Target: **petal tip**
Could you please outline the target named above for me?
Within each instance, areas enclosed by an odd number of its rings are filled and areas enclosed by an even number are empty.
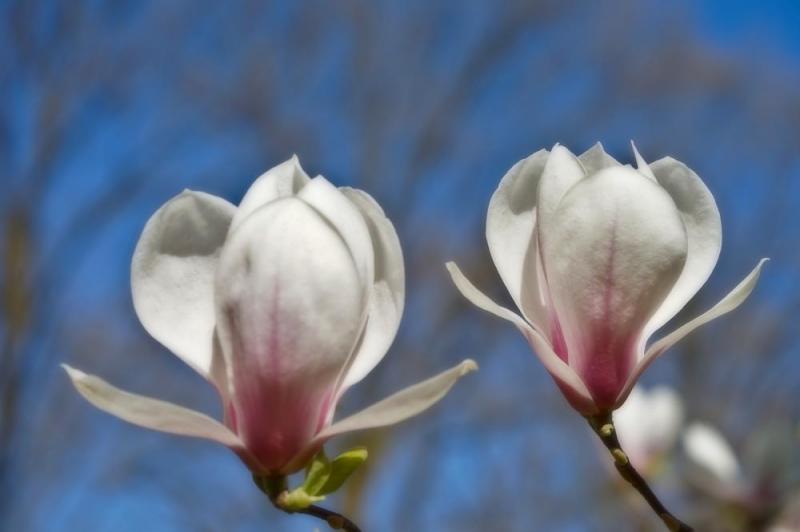
[[[745,280],[751,277],[754,283],[758,280],[761,274],[763,267],[772,259],[768,257],[764,257],[760,259],[755,267]]]
[[[470,359],[466,359],[459,364],[459,376],[462,377],[469,373],[476,371],[480,368],[474,360]]]
[[[168,200],[167,204],[175,202],[176,203],[183,201],[190,200],[203,202],[208,200],[215,201],[220,200],[225,201],[213,194],[188,188],[184,188],[176,195],[169,200]]]
[[[651,169],[649,165],[639,152],[633,140],[630,140],[631,147],[635,157],[636,163],[636,169],[642,174],[654,181],[658,181],[657,180]]]
[[[448,261],[444,264],[446,269],[454,283],[460,287],[461,279],[464,275],[455,261]]]
[[[771,261],[771,258],[767,257],[762,257],[759,261],[750,276],[754,277],[752,278],[754,283],[759,279],[763,268],[767,263]]]
[[[65,363],[61,363],[60,365],[62,369],[64,369],[67,374],[70,378],[70,379],[74,381],[82,378],[86,376],[84,372],[72,367]]]
[[[308,175],[303,168],[300,162],[299,156],[294,152],[291,157],[283,164],[288,164],[292,166],[294,170],[301,176],[306,177],[304,178],[309,179]]]
[[[637,169],[641,170],[645,166],[647,166],[647,164],[637,148],[634,140],[632,138],[630,141],[631,148],[633,152],[637,165]]]

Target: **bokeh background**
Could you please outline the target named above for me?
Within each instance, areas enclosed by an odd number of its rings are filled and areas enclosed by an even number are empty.
[[[346,414],[466,357],[476,358],[482,367],[427,414],[394,428],[358,434],[332,446],[368,445],[370,462],[328,505],[343,510],[368,531],[660,531],[659,525],[615,480],[583,420],[572,412],[514,327],[472,308],[453,289],[442,264],[454,258],[480,287],[511,304],[491,263],[483,235],[485,208],[498,180],[515,161],[559,141],[579,153],[599,140],[620,161],[631,162],[630,139],[650,161],[670,154],[697,170],[716,196],[725,228],[722,256],[710,281],[676,321],[695,315],[716,302],[764,256],[772,258],[754,294],[740,309],[691,335],[650,368],[643,382],[674,386],[685,399],[687,419],[710,422],[728,439],[761,497],[758,504],[720,499],[681,474],[680,448],[670,473],[652,483],[677,513],[703,530],[764,530],[800,489],[800,341],[797,328],[800,299],[800,217],[800,3],[732,1],[415,1],[71,2],[11,0],[0,2],[0,490],[0,531],[310,531],[325,525],[303,516],[285,516],[271,509],[234,455],[212,444],[147,432],[94,410],[72,390],[58,364],[66,361],[123,387],[220,415],[214,392],[201,378],[145,334],[132,311],[128,264],[140,230],[152,211],[183,188],[205,190],[238,202],[253,178],[296,153],[309,173],[370,191],[394,221],[404,245],[409,297],[397,343],[374,373],[349,393],[339,411]]]

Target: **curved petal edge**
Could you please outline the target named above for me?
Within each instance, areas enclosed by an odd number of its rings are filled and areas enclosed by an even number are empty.
[[[641,374],[655,359],[676,343],[701,326],[735,309],[744,302],[756,286],[763,266],[770,259],[762,258],[757,265],[741,282],[713,307],[652,344],[647,350],[631,375],[625,387],[618,398],[616,406],[619,407],[625,400]]]
[[[131,264],[131,289],[134,308],[141,323],[150,335],[208,380],[215,381],[211,370],[214,363],[213,343],[214,317],[213,279],[219,255],[224,245],[229,226],[236,210],[233,205],[221,198],[206,193],[187,190],[168,201],[153,214],[145,225],[136,247]],[[214,382],[222,390],[227,385],[223,382]]]
[[[396,424],[420,413],[429,408],[442,399],[457,381],[464,376],[478,369],[477,363],[470,359],[466,359],[457,365],[426,380],[406,388],[370,406],[359,412],[334,423],[319,434],[317,439],[326,439],[342,433]]]
[[[343,187],[339,190],[354,204],[364,218],[371,237],[374,251],[374,270],[375,280],[369,302],[368,316],[360,346],[354,353],[345,373],[342,377],[342,390],[362,380],[382,359],[390,347],[397,333],[403,313],[405,297],[405,274],[403,254],[398,236],[393,225],[377,202],[367,193],[358,189]]]
[[[587,388],[575,372],[561,359],[555,353],[549,342],[520,316],[512,311],[497,304],[479,290],[467,279],[454,262],[448,262],[446,266],[454,283],[463,296],[476,306],[485,311],[513,323],[527,340],[542,363],[555,380],[570,403],[583,414],[587,415],[596,413],[596,408],[593,400]]]
[[[66,364],[62,364],[77,391],[88,401],[97,408],[128,422],[149,429],[174,434],[207,439],[237,450],[243,449],[243,444],[236,434],[217,421],[204,414],[167,402],[127,392],[117,388],[96,376],[87,374]]]
[[[319,433],[310,444],[284,467],[287,472],[299,469],[322,444],[332,437],[344,433],[396,424],[425,411],[444,397],[460,378],[478,369],[478,365],[473,360],[467,359],[457,365],[426,380],[406,388],[370,406],[331,425]]]

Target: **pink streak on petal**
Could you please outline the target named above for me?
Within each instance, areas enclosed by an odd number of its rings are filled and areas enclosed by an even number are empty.
[[[616,343],[616,339],[598,331],[594,335],[591,355],[581,369],[580,374],[589,391],[600,409],[612,409],[633,367],[632,359],[635,352],[632,345],[625,346]]]
[[[600,318],[586,323],[581,344],[584,355],[575,361],[576,369],[600,409],[611,409],[624,385],[635,364],[638,335],[631,336],[629,331],[615,330],[620,320],[614,320],[612,302],[617,288],[614,270],[616,251],[616,226],[614,226],[610,237],[608,257],[605,274],[605,283],[602,302],[603,312]]]
[[[268,471],[277,472],[312,440],[318,430],[319,420],[325,418],[330,407],[331,390],[319,389],[299,376],[285,374],[283,362],[295,352],[293,335],[283,333],[282,328],[292,327],[291,318],[281,319],[279,282],[273,286],[268,314],[270,337],[261,345],[244,345],[239,334],[234,334],[234,349],[236,361],[233,365],[234,395],[232,402],[231,422],[251,453]],[[233,330],[241,330],[238,325],[243,317],[237,314],[235,309],[227,309]]]

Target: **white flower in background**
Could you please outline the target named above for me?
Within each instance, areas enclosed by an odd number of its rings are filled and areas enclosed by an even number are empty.
[[[645,474],[653,474],[663,460],[676,444],[684,418],[683,404],[678,394],[670,388],[663,386],[652,387],[649,391],[637,385],[631,392],[625,404],[614,413],[614,424],[621,446],[636,469]]]
[[[776,470],[768,468],[755,476],[745,474],[740,460],[733,448],[720,431],[702,421],[683,425],[684,409],[680,396],[671,388],[659,386],[646,390],[637,384],[624,405],[614,412],[614,425],[622,448],[636,469],[651,477],[667,471],[667,465],[680,465],[684,478],[709,497],[700,499],[698,507],[708,507],[712,500],[738,512],[743,522],[771,522],[768,532],[800,532],[800,498],[790,498],[792,482],[784,483],[775,474]],[[673,450],[679,438],[685,461],[671,461]]]
[[[310,180],[295,157],[265,173],[251,186],[238,208],[220,197],[188,190],[164,204],[148,221],[133,256],[131,284],[135,309],[146,331],[216,387],[224,407],[224,424],[197,412],[172,404],[124,392],[93,376],[65,367],[78,391],[95,406],[132,423],[155,430],[212,440],[233,449],[256,475],[284,475],[301,469],[330,437],[346,432],[392,424],[422,412],[443,397],[460,377],[477,366],[468,360],[437,376],[402,391],[354,415],[332,424],[336,405],[346,390],[366,376],[381,361],[396,335],[403,309],[405,292],[403,258],[395,229],[376,202],[362,190],[335,187],[321,176]]]
[[[755,287],[763,261],[732,291],[708,311],[647,346],[649,338],[679,312],[707,280],[718,259],[721,246],[721,223],[715,200],[701,179],[683,163],[667,157],[648,165],[636,151],[637,169],[618,163],[598,145],[578,157],[562,146],[540,151],[517,163],[503,178],[488,207],[486,233],[491,256],[521,315],[496,304],[471,284],[454,263],[447,264],[456,286],[474,305],[516,324],[572,406],[585,416],[603,415],[621,406],[643,371],[663,352],[698,327],[738,307]]]
[[[735,453],[730,445],[720,432],[705,423],[695,422],[686,428],[682,437],[684,451],[693,464],[700,467],[704,472],[712,477],[717,484],[725,486],[731,486],[742,482],[742,475],[740,465]]]
[[[781,460],[793,457],[793,442],[782,441],[787,447],[772,447],[767,451],[771,458],[776,458],[783,464],[783,468],[763,467],[752,453],[746,454],[751,460],[746,465],[748,470],[744,470],[742,461],[726,438],[717,430],[708,424],[697,422],[687,427],[682,436],[683,449],[691,467],[687,473],[696,486],[748,518],[748,523],[762,523],[761,529],[771,532],[800,532],[800,496],[796,493],[797,481],[792,472],[793,463]],[[748,444],[753,444],[752,437],[759,437],[755,434],[749,434]]]

